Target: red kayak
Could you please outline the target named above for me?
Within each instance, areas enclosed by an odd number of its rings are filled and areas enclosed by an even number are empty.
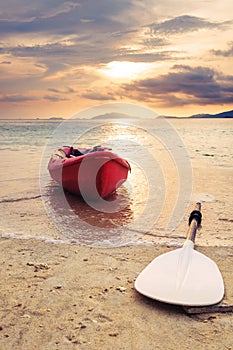
[[[127,180],[128,173],[130,170],[130,166],[128,162],[117,155],[99,146],[97,146],[90,150],[84,149],[76,149],[72,147],[67,147],[65,146],[58,149],[51,157],[48,165],[48,169],[51,176],[56,182],[63,186],[63,188],[71,193],[83,196],[89,198],[104,198],[110,195]]]

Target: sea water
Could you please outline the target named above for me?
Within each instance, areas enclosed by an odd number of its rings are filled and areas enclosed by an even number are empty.
[[[233,155],[232,146],[233,124],[232,119],[174,119],[157,118],[148,120],[135,119],[123,120],[69,120],[65,121],[51,120],[0,120],[0,134],[1,166],[0,177],[1,235],[5,237],[45,239],[98,246],[116,246],[128,244],[181,244],[186,232],[187,216],[196,201],[201,201],[203,209],[208,215],[205,219],[204,233],[197,241],[204,245],[232,245],[232,193]],[[65,192],[49,176],[47,165],[52,152],[62,145],[73,145],[79,147],[90,147],[101,145],[111,150],[129,161],[131,169],[127,182],[111,197],[98,203],[89,202]]]

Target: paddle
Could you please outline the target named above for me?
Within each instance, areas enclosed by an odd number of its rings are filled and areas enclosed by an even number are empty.
[[[224,294],[224,286],[221,274],[215,262],[201,253],[193,249],[197,227],[201,224],[201,204],[197,203],[194,211],[190,214],[189,223],[189,228],[186,240],[183,247],[161,255],[154,259],[138,276],[135,282],[135,288],[139,293],[156,300],[172,304],[194,306],[212,305],[221,301]]]

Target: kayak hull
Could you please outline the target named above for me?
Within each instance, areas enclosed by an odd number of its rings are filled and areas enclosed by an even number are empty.
[[[73,157],[66,157],[70,149],[66,147],[62,147],[52,155],[47,166],[51,177],[65,189],[69,192],[83,197],[92,198],[97,198],[99,197],[104,198],[115,192],[127,179],[130,166],[128,162],[112,152],[106,151],[97,151]]]

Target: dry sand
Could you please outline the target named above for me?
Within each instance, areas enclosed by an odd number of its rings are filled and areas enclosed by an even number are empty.
[[[126,350],[183,349],[232,349],[233,339],[233,313],[200,314],[191,316],[186,314],[181,307],[163,304],[146,298],[137,293],[134,288],[134,281],[138,274],[154,257],[172,248],[162,247],[144,246],[116,248],[95,248],[72,245],[47,243],[34,240],[16,240],[2,238],[0,242],[1,248],[1,283],[0,290],[1,300],[0,349],[8,350],[13,349],[50,349],[103,349],[107,350],[118,349]],[[216,261],[223,275],[226,291],[224,302],[233,303],[233,283],[232,276],[233,256],[231,248],[208,248],[197,249]]]

